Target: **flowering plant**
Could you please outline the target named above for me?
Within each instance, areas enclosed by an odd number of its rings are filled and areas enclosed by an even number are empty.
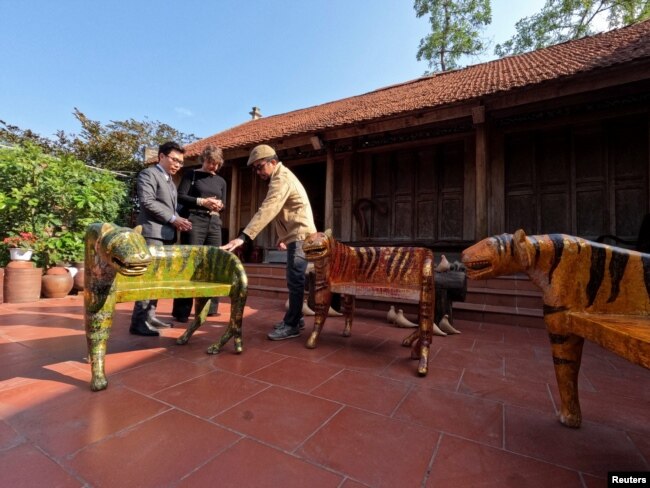
[[[36,242],[37,242],[37,238],[30,232],[20,232],[18,235],[10,236],[3,239],[3,244],[10,248],[31,249]]]

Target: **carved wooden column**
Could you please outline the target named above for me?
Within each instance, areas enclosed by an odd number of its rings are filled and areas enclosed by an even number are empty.
[[[231,175],[231,180],[229,192],[230,192],[230,196],[228,204],[229,218],[229,241],[237,237],[237,231],[239,228],[238,214],[239,204],[238,200],[239,196],[239,168],[235,165],[233,165]]]
[[[487,193],[488,178],[487,175],[487,143],[485,117],[485,110],[483,106],[479,106],[472,109],[472,118],[475,128],[475,135],[476,141],[475,145],[476,157],[476,216],[475,239],[479,240],[486,237],[488,228]]]
[[[327,146],[326,165],[325,197],[325,217],[324,221],[325,229],[320,229],[318,230],[333,229],[334,199],[333,187],[334,175],[334,152],[333,145],[331,144]]]

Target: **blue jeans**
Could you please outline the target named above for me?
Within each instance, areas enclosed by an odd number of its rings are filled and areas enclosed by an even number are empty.
[[[302,317],[302,308],[304,299],[305,273],[308,264],[302,249],[303,241],[297,241],[287,245],[287,256],[286,275],[287,285],[289,292],[289,307],[283,319],[284,323],[293,328],[297,329],[299,326],[299,322]]]

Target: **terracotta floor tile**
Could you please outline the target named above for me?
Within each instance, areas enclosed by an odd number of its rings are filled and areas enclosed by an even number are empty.
[[[16,382],[13,387],[0,390],[0,419],[6,420],[17,413],[45,404],[61,396],[68,394],[77,388],[70,384],[47,380],[35,380],[29,379]]]
[[[556,380],[551,354],[549,349],[548,355],[545,359],[540,361],[533,357],[527,359],[515,358],[505,358],[505,377],[513,379],[522,379],[535,382],[555,384]]]
[[[618,395],[604,394],[600,392],[591,392],[580,389],[580,402],[583,420],[623,430],[633,431],[650,436],[650,400],[646,401],[641,398],[632,398]]]
[[[14,488],[52,487],[56,486],[62,488],[83,486],[83,482],[60,466],[37,449],[27,445],[21,445],[0,453],[0,471],[2,475],[0,482],[2,486]]]
[[[497,402],[472,397],[468,395],[426,388],[415,387],[408,394],[393,416],[395,418],[429,427],[436,430],[456,435],[501,448],[503,439],[503,405]]]
[[[432,488],[483,487],[506,488],[546,488],[550,486],[557,488],[582,488],[579,473],[502,450],[445,435],[442,440],[435,456],[430,475],[425,486]]]
[[[341,488],[367,488],[368,485],[352,480],[348,477],[343,484],[342,483]]]
[[[504,373],[504,359],[492,356],[488,357],[481,356],[472,351],[448,349],[442,349],[432,360],[435,364],[448,369],[466,370],[485,373],[493,374],[501,377]]]
[[[526,381],[522,379],[515,380],[503,377],[498,377],[488,374],[481,374],[467,371],[463,376],[458,391],[475,397],[498,401],[507,404],[516,405],[546,412],[554,412],[554,404],[546,384]]]
[[[278,362],[252,373],[249,377],[253,378],[280,386],[305,392],[309,391],[321,384],[339,372],[340,368],[289,357],[281,360]]]
[[[458,387],[463,371],[458,369],[448,369],[436,363],[435,356],[429,361],[429,370],[427,375],[422,377],[417,374],[417,370],[418,362],[409,358],[395,360],[386,368],[381,372],[381,376],[385,376],[392,379],[410,383],[419,387],[426,387],[442,389],[452,391],[457,391]]]
[[[296,453],[319,464],[373,487],[421,486],[440,434],[425,428],[376,414],[346,407],[304,444]],[[355,446],[352,450],[343,448],[343,446]]]
[[[183,480],[178,486],[192,488],[203,486],[244,487],[323,488],[330,487],[334,488],[339,487],[343,477],[330,471],[325,470],[291,455],[264,445],[250,439],[245,438]]]
[[[650,437],[645,434],[640,434],[633,432],[628,432],[628,434],[643,457],[645,458],[647,466],[650,466]]]
[[[393,357],[385,356],[373,353],[372,347],[367,348],[357,347],[347,347],[338,350],[323,358],[320,363],[334,366],[342,368],[379,373],[393,361]],[[405,348],[405,356],[408,357],[410,353]]]
[[[92,392],[88,389],[82,388],[48,402],[15,414],[8,421],[17,431],[51,455],[57,457],[65,456],[130,426],[170,409],[169,406],[120,387],[113,387],[101,392]]]
[[[311,330],[307,327],[300,338],[294,340],[290,340],[275,342],[268,340],[265,333],[263,337],[270,349],[274,352],[288,356],[303,359],[308,361],[317,362],[346,346],[347,339],[340,336],[331,336],[327,337],[323,340],[319,339],[316,348],[310,349],[305,346],[306,342]]]
[[[279,387],[272,387],[248,399],[236,406],[213,418],[215,422],[284,450],[292,451],[302,443],[340,408],[339,404]]]
[[[195,363],[176,358],[172,358],[164,357],[160,361],[150,362],[136,368],[133,368],[123,373],[113,375],[113,385],[122,384],[127,387],[145,394],[151,395],[162,390],[205,374],[213,370],[209,364],[203,363]]]
[[[184,413],[173,410],[139,424],[132,428],[87,447],[75,454],[72,458],[63,460],[65,466],[69,466],[91,485],[99,487],[104,486],[112,487],[123,486],[156,487],[167,486],[189,474],[238,440],[239,436],[209,422]]]
[[[155,398],[207,419],[212,417],[267,388],[269,385],[247,378],[224,371],[214,371],[164,390],[156,394]]]
[[[478,341],[473,350],[477,354],[486,357],[494,356],[504,358],[517,358],[526,360],[534,356],[535,352],[532,345],[524,343],[516,345],[505,343],[497,343]]]
[[[614,373],[613,375],[589,371],[581,371],[598,392],[615,396],[625,396],[647,404],[650,400],[650,370],[637,366],[633,365],[638,376],[634,377],[633,376],[627,377]]]
[[[625,432],[583,420],[581,429],[570,429],[560,424],[554,416],[544,415],[534,411],[508,406],[505,413],[505,448],[510,451],[543,460],[557,465],[584,472],[599,477],[606,477],[608,471],[642,470],[647,469],[647,465],[637,449]]]
[[[455,437],[444,435],[436,453],[426,486],[433,488],[472,486],[503,488],[545,488],[549,486],[569,488],[583,488],[579,473],[530,458]]]
[[[607,478],[599,478],[595,477],[582,473],[582,477],[584,481],[584,488],[607,488],[608,486]]]
[[[25,438],[20,434],[10,425],[4,421],[0,421],[0,452],[17,445],[25,442]]]
[[[239,354],[225,352],[212,356],[209,363],[215,368],[229,371],[236,374],[246,375],[278,362],[286,357],[283,355],[256,349],[248,349]]]
[[[344,370],[311,392],[312,394],[345,404],[385,415],[390,415],[398,404],[404,398],[410,387],[408,384],[390,379],[356,371]]]

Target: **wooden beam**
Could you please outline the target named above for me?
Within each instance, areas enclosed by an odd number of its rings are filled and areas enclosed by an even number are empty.
[[[504,143],[504,134],[500,131],[491,130],[489,136],[490,158],[490,168],[488,230],[488,235],[493,235],[505,232],[514,232],[515,229],[505,229],[505,166]]]
[[[229,240],[231,240],[237,237],[237,230],[240,228],[238,208],[239,210],[239,168],[233,165],[231,173],[231,179],[230,198],[228,203],[229,207],[229,232],[228,230]]]
[[[475,240],[481,240],[487,236],[488,211],[487,204],[487,184],[488,180],[487,173],[487,150],[486,129],[485,124],[477,124],[475,133],[476,161],[476,178],[475,182],[476,188],[476,217]]]
[[[352,194],[353,190],[352,177],[352,155],[349,154],[343,157],[343,162],[341,169],[341,183],[342,187],[341,192],[341,228],[340,230],[341,240],[346,241],[350,241],[352,238]]]
[[[324,221],[325,229],[333,229],[334,201],[333,187],[334,177],[334,154],[333,145],[329,144],[327,148],[326,163],[325,199],[325,211],[324,213],[325,217]]]

